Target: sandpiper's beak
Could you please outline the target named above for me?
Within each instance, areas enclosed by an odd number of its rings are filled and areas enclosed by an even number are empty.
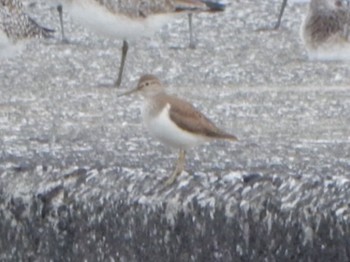
[[[129,91],[119,94],[116,96],[119,97],[129,95],[134,93],[138,91],[138,89],[136,88],[134,89],[133,89]]]

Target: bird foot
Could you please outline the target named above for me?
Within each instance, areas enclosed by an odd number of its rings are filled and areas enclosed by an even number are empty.
[[[189,48],[192,49],[196,49],[196,44],[193,42],[192,41],[189,45]]]
[[[169,186],[173,184],[176,181],[177,177],[183,172],[180,170],[175,170],[170,178],[166,180],[165,185],[165,186]]]
[[[65,37],[61,39],[61,43],[64,44],[70,44],[71,43],[69,39]]]
[[[114,82],[113,87],[118,88],[120,87],[121,83],[121,79],[118,79]]]

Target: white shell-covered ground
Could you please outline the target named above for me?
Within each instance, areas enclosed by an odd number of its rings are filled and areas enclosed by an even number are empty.
[[[287,6],[280,31],[259,31],[260,27],[273,26],[280,7],[280,1],[233,1],[225,13],[210,15],[203,14],[193,16],[197,48],[189,50],[187,16],[181,17],[150,39],[142,39],[130,44],[122,87],[128,89],[135,86],[139,77],[145,73],[155,74],[169,87],[169,91],[192,102],[220,127],[236,135],[240,141],[236,143],[217,141],[188,151],[186,170],[172,187],[164,187],[163,182],[170,176],[178,153],[151,139],[141,124],[140,109],[141,101],[135,96],[117,98],[118,90],[104,85],[115,80],[120,59],[121,40],[115,39],[104,39],[75,24],[68,16],[64,17],[70,44],[61,44],[60,39],[57,13],[44,2],[28,6],[28,12],[45,26],[55,28],[58,32],[55,39],[31,41],[23,53],[13,58],[0,60],[0,172],[3,195],[30,200],[32,196],[42,196],[54,188],[79,202],[127,201],[150,207],[153,211],[164,202],[168,205],[163,215],[173,224],[178,211],[194,200],[204,207],[223,206],[226,217],[234,217],[251,209],[258,213],[264,208],[266,199],[277,202],[280,210],[290,215],[294,212],[306,218],[299,223],[306,225],[314,214],[327,217],[330,212],[346,222],[349,214],[350,157],[350,63],[309,61],[299,38],[299,26],[307,8],[306,3],[291,3]],[[306,245],[311,242],[318,227],[304,226],[301,244]],[[274,218],[265,213],[264,224],[268,226]],[[245,252],[236,246],[237,255]]]

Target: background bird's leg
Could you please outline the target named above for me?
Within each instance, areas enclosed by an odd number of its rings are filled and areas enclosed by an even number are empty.
[[[280,11],[277,22],[276,23],[274,27],[275,31],[276,30],[280,27],[282,17],[287,3],[287,0],[283,0]]]
[[[189,28],[190,42],[189,47],[193,49],[195,48],[195,45],[193,37],[193,28],[192,23],[193,13],[189,13],[188,16]]]
[[[127,53],[128,51],[128,42],[125,40],[123,40],[122,53],[121,63],[120,66],[119,70],[118,77],[114,85],[118,88],[121,84],[123,71]]]
[[[67,40],[65,36],[64,28],[63,19],[63,7],[60,3],[57,7],[57,9],[59,16],[60,22],[61,32],[62,42],[67,42]]]
[[[181,174],[184,169],[185,165],[185,150],[180,150],[179,153],[179,157],[176,164],[176,167],[170,178],[166,181],[166,185],[170,185],[174,183],[179,175]]]
[[[346,13],[346,22],[344,28],[344,36],[347,42],[348,41],[350,40],[349,37],[349,33],[350,17],[350,0],[347,0],[346,3],[347,12]]]

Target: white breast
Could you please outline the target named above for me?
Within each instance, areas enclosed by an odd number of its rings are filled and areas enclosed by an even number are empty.
[[[0,32],[0,58],[8,58],[16,55],[22,52],[25,47],[27,41],[18,41],[17,43],[13,43],[1,29]]]
[[[75,1],[65,6],[68,10],[69,13],[76,22],[104,36],[120,38],[121,39],[133,40],[140,37],[152,35],[157,30],[170,21],[174,15],[170,14],[159,14],[150,16],[146,18],[131,18],[122,14],[115,14],[110,12],[104,7],[93,1],[82,0],[84,1]]]
[[[198,136],[191,134],[191,133],[179,128],[174,122],[172,122],[169,115],[170,105],[168,104],[163,108],[162,112],[155,117],[150,116],[148,110],[148,106],[146,105],[143,112],[144,122],[145,125],[152,136],[158,139],[162,142],[172,147],[179,149],[187,149],[205,142],[209,140],[202,136]]]
[[[316,42],[311,32],[306,30],[307,25],[309,17],[307,16],[303,21],[300,30],[300,36],[303,43],[307,51],[310,60],[335,61],[350,61],[350,41],[344,37],[343,33],[340,31],[331,35],[323,42]]]

